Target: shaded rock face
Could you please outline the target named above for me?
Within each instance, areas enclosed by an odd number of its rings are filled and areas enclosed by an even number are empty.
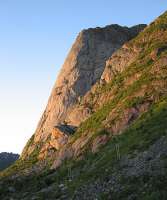
[[[34,138],[33,144],[44,142],[49,138],[53,139],[52,135],[53,127],[59,124],[71,124],[76,126],[75,121],[69,121],[69,115],[72,111],[73,106],[88,92],[91,88],[100,78],[104,70],[106,60],[118,49],[126,42],[136,36],[146,25],[141,25],[135,26],[131,28],[123,27],[116,25],[111,25],[104,28],[99,28],[83,30],[78,36],[67,57],[63,65],[54,87],[53,89],[46,108],[37,127]],[[28,146],[30,147],[25,147],[24,152],[21,157],[24,158],[24,154],[26,154],[32,146]],[[78,114],[78,118],[80,117]]]
[[[98,87],[104,84],[108,83],[116,76],[120,73],[134,61],[139,54],[140,50],[138,49],[133,49],[128,47],[127,43],[115,52],[106,60],[105,67],[100,79],[87,93],[82,99],[82,103],[80,102],[76,103],[71,109],[71,111],[68,115],[67,118],[70,123],[79,126],[81,122],[85,120],[89,117],[90,117],[94,109],[90,104],[92,97],[96,95],[96,91]],[[101,99],[99,99],[98,106],[96,107],[100,107],[100,103],[102,106],[106,100],[106,95],[103,100],[103,96],[101,94]],[[137,77],[134,76],[134,79],[137,80]],[[93,103],[96,104],[96,102]],[[134,81],[133,79],[132,82]]]

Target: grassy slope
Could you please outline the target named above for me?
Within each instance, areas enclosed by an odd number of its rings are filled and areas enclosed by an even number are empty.
[[[133,152],[137,150],[137,153],[144,151],[158,139],[163,136],[167,136],[167,123],[163,123],[167,121],[167,100],[165,97],[155,105],[150,108],[149,112],[145,113],[134,123],[121,135],[110,141],[106,146],[102,148],[100,152],[94,155],[88,154],[84,160],[76,162],[77,161],[69,161],[65,163],[59,170],[55,171],[47,171],[40,175],[34,175],[13,181],[6,180],[3,184],[3,187],[0,187],[0,195],[1,199],[5,199],[6,194],[10,195],[9,191],[7,190],[8,186],[12,184],[19,193],[15,193],[14,196],[19,199],[26,192],[28,192],[28,196],[26,196],[30,198],[34,192],[35,193],[43,188],[46,188],[53,185],[53,189],[50,194],[41,192],[36,196],[44,200],[46,197],[55,198],[63,195],[63,191],[60,191],[59,185],[64,184],[67,188],[66,194],[69,196],[73,196],[75,190],[84,186],[88,184],[93,183],[96,179],[100,179],[101,181],[110,174],[112,174],[112,169],[116,167],[119,160],[116,151],[115,145],[119,143],[120,154],[121,158],[128,154],[134,157]],[[165,184],[167,181],[165,177],[155,177],[154,183],[150,186],[148,191],[143,187],[147,182],[144,177],[140,177],[140,180],[136,178],[126,180],[126,189],[119,194],[112,194],[115,198],[113,199],[126,199],[130,191],[132,192],[130,188],[133,187],[133,192],[138,190],[138,188],[142,189],[145,193],[138,194],[138,199],[157,199],[155,198],[146,198],[151,192],[162,197],[164,194],[167,195],[166,191],[166,186]],[[162,187],[157,187],[158,183]],[[103,199],[103,194],[101,194],[101,198]],[[148,178],[148,183],[150,180]]]

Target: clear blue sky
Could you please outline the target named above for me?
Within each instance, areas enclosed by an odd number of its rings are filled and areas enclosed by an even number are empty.
[[[38,121],[46,105],[48,97],[59,70],[78,32],[85,28],[109,25],[113,23],[130,26],[140,23],[149,23],[162,13],[167,9],[167,1],[163,0],[74,0],[0,0],[0,92],[0,151],[11,151],[20,153],[27,140],[34,132]]]

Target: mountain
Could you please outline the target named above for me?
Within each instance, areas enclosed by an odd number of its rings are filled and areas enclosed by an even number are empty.
[[[167,195],[167,110],[167,11],[146,27],[141,25],[130,28],[113,25],[102,28],[84,30],[80,33],[67,58],[54,87],[47,106],[37,128],[36,132],[28,142],[20,158],[16,163],[0,174],[0,198],[5,200],[10,198],[27,200],[32,199],[91,199],[111,199],[115,200],[134,199],[138,200],[143,199],[166,199]]]
[[[46,108],[37,127],[36,131],[31,141],[31,145],[28,143],[21,155],[22,159],[26,158],[34,154],[37,144],[38,146],[38,159],[43,159],[49,155],[55,150],[59,149],[59,146],[62,146],[67,140],[67,134],[62,131],[62,126],[69,127],[73,133],[79,124],[74,121],[69,121],[67,117],[71,111],[72,107],[81,99],[100,78],[104,70],[105,62],[111,55],[127,41],[131,39],[137,35],[146,25],[140,25],[132,27],[133,28],[122,27],[118,25],[111,25],[104,28],[99,28],[84,30],[79,34],[66,59],[54,86]]]
[[[20,155],[11,153],[3,152],[1,153],[0,154],[0,170],[2,170],[8,167],[16,161],[19,157],[19,156]]]

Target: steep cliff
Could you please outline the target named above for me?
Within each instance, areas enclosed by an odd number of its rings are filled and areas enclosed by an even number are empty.
[[[39,159],[42,159],[55,150],[60,149],[58,148],[67,141],[68,134],[65,133],[58,130],[59,124],[62,126],[73,125],[75,131],[75,127],[79,125],[76,121],[69,121],[69,116],[72,111],[73,107],[100,78],[103,72],[106,60],[119,48],[126,42],[131,39],[135,37],[146,25],[140,25],[132,27],[133,28],[122,27],[118,25],[111,25],[104,28],[99,28],[84,30],[79,34],[66,59],[58,77],[49,99],[48,104],[40,121],[37,128],[34,136],[25,148],[21,156],[22,160],[30,156],[34,151],[38,144]],[[61,134],[57,137],[62,138],[57,140],[56,138],[58,134]],[[44,143],[46,145],[40,145]]]
[[[73,138],[72,136],[67,144],[56,154],[56,158],[53,167],[57,168],[62,164],[63,160],[67,160],[73,158],[78,159],[83,157],[84,153],[88,151],[97,152],[101,146],[107,143],[114,135],[119,135],[144,113],[146,112],[163,97],[166,98],[166,67],[167,63],[166,52],[166,43],[167,39],[166,34],[166,13],[160,17],[147,27],[137,37],[123,45],[123,47],[113,54],[106,63],[106,66],[101,78],[100,82],[95,85],[84,97],[75,110],[77,116],[81,115],[85,120],[80,125]],[[77,111],[82,112],[88,108],[92,113],[85,116]]]

